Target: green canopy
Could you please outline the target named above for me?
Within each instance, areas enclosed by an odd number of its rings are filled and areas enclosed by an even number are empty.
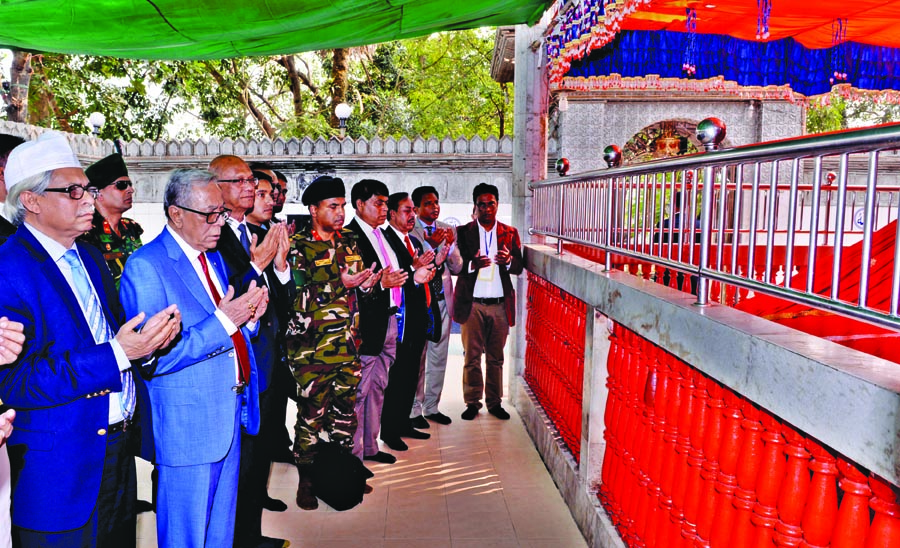
[[[460,3],[447,0],[0,0],[0,44],[26,50],[148,59],[204,59],[266,55],[355,46],[424,35],[440,31],[537,22],[551,0],[466,0]]]

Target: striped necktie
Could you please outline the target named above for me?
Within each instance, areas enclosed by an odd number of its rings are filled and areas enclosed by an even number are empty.
[[[76,251],[69,249],[63,256],[71,270],[73,280],[93,337],[97,344],[108,342],[114,336],[104,315],[101,304],[93,289]],[[133,415],[136,403],[136,393],[131,370],[120,371],[122,390],[120,399],[123,416],[129,420]]]

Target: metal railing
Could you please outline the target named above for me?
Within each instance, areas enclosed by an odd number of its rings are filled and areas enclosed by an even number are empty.
[[[892,150],[900,149],[900,123],[772,142],[590,172],[529,185],[534,192],[531,233],[557,238],[560,253],[564,241],[589,246],[606,252],[606,269],[611,269],[613,255],[643,260],[697,276],[697,304],[708,304],[711,280],[895,328],[899,325],[900,269],[897,222],[900,199],[900,164]],[[874,240],[881,246],[877,270],[872,268]],[[871,288],[878,282],[878,298],[870,299]],[[880,284],[890,284],[889,297],[882,289]],[[775,280],[776,267],[786,275]]]

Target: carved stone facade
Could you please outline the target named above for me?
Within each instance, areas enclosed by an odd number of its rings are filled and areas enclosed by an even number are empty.
[[[484,182],[496,185],[500,191],[502,200],[508,203],[511,194],[512,137],[483,137],[470,138],[425,138],[345,139],[301,138],[249,141],[244,139],[123,142],[124,157],[132,177],[136,182],[135,203],[161,203],[165,182],[174,168],[205,168],[214,157],[220,154],[235,154],[251,162],[266,162],[289,177],[288,202],[298,202],[303,189],[318,175],[327,174],[342,177],[349,187],[362,178],[374,178],[385,182],[392,192],[410,192],[418,186],[429,185],[439,190],[443,204],[471,204],[471,193],[475,185]],[[90,136],[68,134],[70,143],[82,162],[87,165],[113,152],[114,143]],[[0,131],[33,140],[47,129],[39,127],[0,121]]]
[[[668,120],[690,122],[694,125],[707,117],[717,117],[727,124],[727,136],[724,146],[737,146],[802,135],[805,131],[805,107],[784,101],[741,100],[730,97],[717,97],[706,94],[676,96],[654,92],[620,92],[567,93],[568,110],[559,114],[558,157],[569,158],[572,174],[607,167],[602,159],[602,150],[612,143],[622,147],[636,134],[648,127]]]

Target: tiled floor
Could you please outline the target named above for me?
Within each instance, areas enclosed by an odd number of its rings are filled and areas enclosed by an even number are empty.
[[[376,475],[369,482],[375,489],[360,505],[350,511],[338,512],[323,505],[316,511],[302,511],[294,503],[297,480],[296,470],[291,465],[275,464],[270,477],[269,494],[288,503],[289,509],[283,513],[264,512],[263,534],[290,539],[292,547],[313,548],[399,548],[416,547],[439,548],[571,548],[587,546],[543,464],[514,408],[506,405],[512,416],[510,422],[499,421],[484,411],[472,422],[458,418],[464,409],[461,390],[462,352],[459,336],[453,335],[441,410],[453,418],[451,426],[431,425],[431,440],[408,440],[409,451],[395,453],[399,460],[393,465],[367,463]],[[138,524],[139,548],[156,547],[154,514],[140,514]],[[149,469],[138,467],[139,480],[149,479]],[[141,482],[139,492],[146,501],[149,484]]]

